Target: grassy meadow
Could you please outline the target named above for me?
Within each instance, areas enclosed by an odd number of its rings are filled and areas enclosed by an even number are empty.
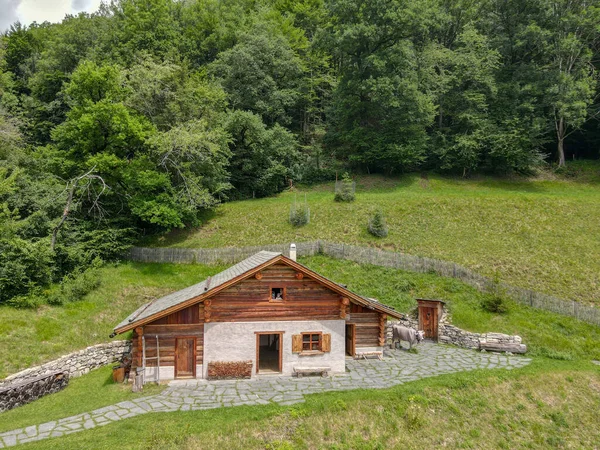
[[[262,406],[246,406],[204,411],[149,414],[63,437],[24,445],[22,449],[72,449],[93,448],[98,450],[120,448],[152,450],[185,449],[262,449],[279,450],[302,449],[367,449],[476,448],[481,449],[550,448],[596,448],[600,439],[597,412],[600,408],[600,368],[589,363],[556,361],[537,357],[531,365],[519,370],[483,370],[433,377],[383,390],[360,390],[309,395],[305,403],[284,407],[275,404]]]
[[[352,203],[337,203],[333,201],[333,183],[297,188],[274,197],[225,203],[207,217],[202,227],[174,232],[162,237],[146,241],[142,245],[180,247],[217,247],[254,245],[319,239],[371,246],[452,261],[514,285],[585,303],[600,304],[600,162],[587,162],[583,164],[572,163],[563,174],[545,173],[533,178],[501,178],[479,177],[467,179],[411,174],[395,178],[376,176],[358,176],[356,201]],[[311,211],[311,222],[300,228],[294,228],[287,221],[291,204],[306,199]],[[378,239],[367,233],[366,226],[370,216],[378,208],[384,212],[389,228],[389,237]]]
[[[96,369],[81,377],[72,379],[64,390],[54,394],[46,396],[31,403],[0,414],[0,433],[18,428],[26,427],[30,425],[43,423],[86,412],[116,403],[158,393],[165,387],[152,384],[145,386],[143,393],[133,393],[130,385],[114,383],[112,379],[112,365]]]

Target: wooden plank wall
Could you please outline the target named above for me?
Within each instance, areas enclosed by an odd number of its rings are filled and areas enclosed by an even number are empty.
[[[355,347],[358,349],[362,347],[374,347],[379,346],[380,326],[380,314],[377,312],[351,312],[350,315],[346,322],[350,324],[355,324]]]
[[[270,267],[261,272],[262,279],[251,277],[223,291],[211,298],[210,314],[210,322],[276,321],[291,320],[333,320],[340,319],[340,295],[323,286],[317,282],[306,277],[301,279],[297,278],[295,270],[283,264],[277,264]],[[275,301],[270,300],[270,287],[285,287],[285,300]]]
[[[146,340],[146,357],[156,357],[156,336],[159,336],[160,358],[161,366],[174,366],[175,350],[175,341],[176,337],[196,337],[196,364],[202,364],[203,358],[204,316],[203,312],[204,308],[204,304],[196,304],[155,321],[149,324],[144,326],[143,332]],[[134,344],[132,349],[133,367],[136,363],[138,354],[137,345],[137,336],[134,330],[133,340]],[[145,366],[152,367],[156,366],[156,360],[149,360]]]

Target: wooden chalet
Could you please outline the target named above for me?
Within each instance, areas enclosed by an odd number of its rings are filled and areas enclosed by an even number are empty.
[[[197,284],[145,304],[115,327],[113,336],[133,330],[132,374],[138,368],[142,368],[146,381],[186,378],[206,378],[210,362],[241,363],[252,364],[252,375],[274,373],[289,375],[313,368],[332,373],[345,372],[345,356],[382,351],[385,341],[385,324],[388,315],[399,319],[401,314],[373,299],[363,297],[324,277],[295,261],[295,245],[288,258],[280,253],[261,251],[224,271]]]

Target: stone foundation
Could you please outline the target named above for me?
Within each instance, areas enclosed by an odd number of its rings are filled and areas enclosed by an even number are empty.
[[[0,386],[0,412],[12,409],[19,406],[29,403],[43,396],[57,392],[63,389],[67,386],[69,379],[69,373],[59,372],[52,373],[32,378],[23,381],[5,384]]]

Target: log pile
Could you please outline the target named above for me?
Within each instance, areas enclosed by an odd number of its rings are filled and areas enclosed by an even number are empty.
[[[522,343],[522,340],[520,336],[514,336],[498,333],[488,333],[482,335],[479,339],[479,346],[481,350],[501,352],[520,353],[518,354],[526,353],[527,349],[526,345]]]

